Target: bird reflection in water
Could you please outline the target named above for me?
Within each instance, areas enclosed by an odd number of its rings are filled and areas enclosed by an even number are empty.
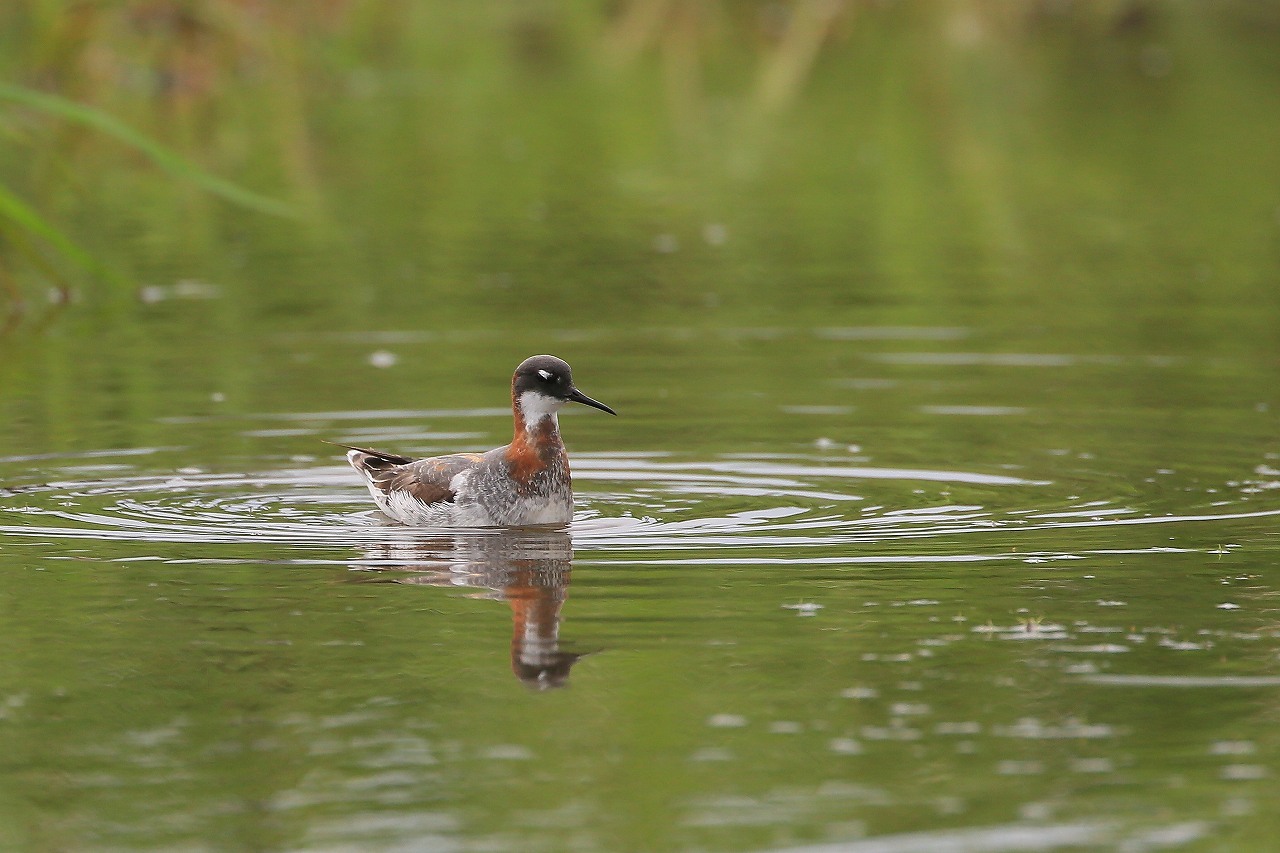
[[[512,611],[511,667],[516,677],[528,687],[539,690],[566,686],[571,669],[583,655],[561,650],[559,642],[560,610],[567,596],[573,551],[569,534],[554,530],[513,529],[448,533],[409,542],[389,542],[366,545],[366,560],[352,567],[364,571],[411,572],[415,574],[384,578],[398,583],[472,588],[483,591],[476,596],[507,601]]]

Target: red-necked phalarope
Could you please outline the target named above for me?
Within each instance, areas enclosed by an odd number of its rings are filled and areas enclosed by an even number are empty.
[[[408,525],[478,527],[568,524],[572,517],[572,491],[568,457],[559,433],[557,411],[569,402],[577,402],[617,415],[612,408],[583,394],[573,384],[570,365],[555,356],[541,355],[528,358],[517,367],[512,379],[511,393],[515,436],[510,444],[482,453],[465,453],[418,459],[345,445],[349,463],[364,476],[371,495],[382,513]]]

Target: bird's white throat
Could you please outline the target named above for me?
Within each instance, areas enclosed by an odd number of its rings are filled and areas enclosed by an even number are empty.
[[[558,421],[556,413],[563,407],[566,401],[534,391],[525,391],[518,397],[518,404],[524,420],[526,431],[531,432],[535,430],[544,418],[550,418],[554,428],[558,429]]]

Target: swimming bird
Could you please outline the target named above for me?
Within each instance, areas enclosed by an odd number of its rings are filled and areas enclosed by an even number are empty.
[[[511,388],[514,434],[510,444],[481,453],[462,453],[419,459],[346,445],[348,462],[362,475],[375,502],[383,513],[409,526],[508,527],[567,524],[572,518],[572,490],[568,457],[559,433],[557,413],[568,402],[577,402],[616,415],[614,409],[585,395],[574,386],[570,365],[554,355],[537,355],[524,360],[513,373]]]

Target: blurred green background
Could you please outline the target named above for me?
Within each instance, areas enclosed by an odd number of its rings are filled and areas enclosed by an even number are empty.
[[[710,2],[515,3],[325,2],[63,2],[16,0],[0,9],[0,66],[4,80],[99,110],[207,172],[290,205],[297,218],[276,218],[217,197],[99,129],[10,98],[1,102],[3,187],[120,277],[114,284],[84,274],[13,216],[3,220],[5,295],[38,314],[50,283],[73,289],[79,311],[142,313],[134,288],[192,278],[216,283],[227,295],[226,332],[265,315],[300,327],[385,326],[388,310],[444,326],[772,320],[780,313],[812,319],[907,305],[924,315],[1010,304],[1055,323],[1081,316],[1164,346],[1181,335],[1220,336],[1214,304],[1256,299],[1258,328],[1276,328],[1280,185],[1280,6],[1255,2]],[[1159,314],[1172,295],[1204,305],[1193,328],[1171,328]]]
[[[635,337],[611,350],[637,360],[678,346],[641,330],[682,328],[682,380],[708,394],[725,383],[724,349],[707,329],[917,326],[977,328],[986,346],[1172,355],[1191,347],[1273,365],[1280,308],[1280,4],[1259,2],[728,2],[492,3],[13,0],[0,9],[0,251],[0,394],[24,400],[8,439],[20,447],[90,443],[76,428],[94,407],[152,417],[218,394],[268,409],[327,398],[348,406],[368,384],[386,399],[455,370],[491,370],[496,382],[522,356],[590,332]],[[288,373],[302,343],[327,333],[394,330],[433,336],[431,375],[402,371],[404,383],[335,368]],[[751,369],[760,388],[783,387],[799,371],[836,369],[831,363],[778,360]],[[105,410],[84,429],[119,430],[120,418]],[[467,333],[516,345],[477,366],[492,348]]]

